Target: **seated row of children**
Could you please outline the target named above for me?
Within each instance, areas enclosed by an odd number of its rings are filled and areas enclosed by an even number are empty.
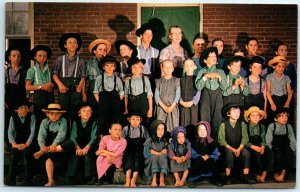
[[[286,108],[278,109],[275,115],[274,122],[270,124],[267,130],[258,122],[267,114],[257,107],[252,107],[244,112],[246,123],[240,119],[242,105],[238,103],[229,103],[222,108],[222,114],[226,119],[220,124],[217,141],[211,137],[211,128],[209,122],[203,121],[198,123],[193,131],[194,138],[186,138],[188,134],[184,127],[178,126],[171,132],[171,142],[166,138],[167,132],[167,125],[162,120],[154,120],[150,126],[150,134],[141,123],[142,119],[140,113],[131,113],[128,118],[129,124],[123,128],[119,123],[112,123],[109,129],[109,134],[100,138],[97,124],[93,116],[93,107],[87,103],[80,104],[77,109],[77,120],[73,121],[70,137],[67,137],[67,120],[61,115],[65,112],[59,104],[49,104],[47,108],[42,110],[48,116],[41,123],[37,138],[39,149],[34,149],[35,115],[29,112],[30,102],[20,102],[15,110],[16,114],[11,117],[8,134],[11,150],[11,158],[8,176],[8,185],[16,185],[16,177],[18,170],[18,162],[24,153],[26,161],[25,178],[24,185],[32,185],[33,169],[35,165],[35,159],[41,159],[45,164],[48,181],[45,186],[54,186],[54,168],[57,163],[67,163],[66,175],[70,184],[75,184],[73,179],[77,176],[78,166],[84,166],[82,175],[87,184],[102,184],[106,181],[113,183],[113,174],[116,168],[122,168],[126,176],[125,187],[135,187],[138,175],[143,173],[151,182],[151,186],[165,186],[165,177],[169,172],[173,173],[175,180],[175,186],[184,186],[187,179],[192,182],[204,177],[211,176],[214,183],[219,186],[224,185],[220,174],[225,167],[225,177],[224,184],[232,184],[232,169],[240,166],[243,170],[240,179],[242,183],[253,184],[257,182],[265,182],[267,173],[274,173],[274,179],[279,182],[283,182],[287,173],[291,170],[292,162],[296,147],[296,142],[292,126],[287,124],[289,112]],[[248,174],[255,174],[255,182]],[[225,162],[218,160],[219,158],[224,158]]]

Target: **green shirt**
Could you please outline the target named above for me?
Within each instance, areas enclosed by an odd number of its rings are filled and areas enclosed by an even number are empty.
[[[95,120],[92,125],[91,136],[91,138],[88,144],[87,145],[91,146],[96,142],[97,138],[97,124]],[[70,136],[70,140],[75,144],[73,145],[78,146],[77,139],[77,126],[76,122],[73,122],[72,126],[72,130]],[[82,126],[85,128],[87,124],[87,122],[85,122],[81,121]]]
[[[48,82],[51,82],[52,70],[49,68],[47,63],[45,63],[43,70],[42,72],[39,65],[36,61],[35,64],[33,67],[29,68],[27,72],[26,81],[29,80],[32,85],[42,85]]]
[[[55,122],[51,122],[49,119],[49,118],[44,119],[41,123],[38,135],[38,143],[40,147],[44,146],[46,145],[47,131],[49,130],[51,132],[57,133],[57,135],[54,140],[53,140],[51,145],[54,144],[54,145],[58,145],[62,143],[65,140],[67,131],[67,122],[65,118],[61,117],[60,119]]]
[[[102,75],[102,71],[99,69],[98,65],[98,61],[96,57],[95,57],[92,59],[87,61],[86,66],[86,74],[87,80],[92,81],[90,80],[95,80],[101,73]]]
[[[247,128],[249,139],[252,136],[260,136],[262,141],[261,144],[261,146],[267,146],[266,141],[266,137],[265,126],[261,124],[259,125],[253,125],[250,123],[246,126],[249,126],[249,129]],[[246,146],[246,147],[251,148],[249,147],[253,144],[249,141]]]
[[[218,132],[218,141],[221,146],[226,147],[228,145],[226,140],[225,131],[225,124],[226,123],[222,122],[219,127]],[[247,130],[247,127],[245,123],[243,122],[241,123],[242,131],[242,135],[241,144],[245,146],[249,141]],[[233,124],[233,123],[229,121],[230,125],[234,128],[235,128],[235,124]]]
[[[203,88],[207,88],[211,90],[215,90],[219,88],[219,86],[222,91],[225,90],[227,87],[226,81],[226,77],[224,71],[220,69],[217,69],[215,65],[210,68],[208,67],[207,66],[200,70],[196,78],[195,83],[196,87],[200,92]],[[221,75],[221,83],[218,78],[210,79],[203,78],[206,73],[217,73]]]
[[[227,86],[226,90],[222,91],[222,95],[224,96],[228,96],[232,94],[237,94],[241,93],[245,96],[249,95],[249,86],[247,80],[243,77],[242,77],[244,81],[244,88],[242,91],[240,87],[233,89],[233,85],[234,85],[236,79],[241,77],[240,74],[234,75],[233,74],[229,72],[229,73],[226,77],[226,82]]]

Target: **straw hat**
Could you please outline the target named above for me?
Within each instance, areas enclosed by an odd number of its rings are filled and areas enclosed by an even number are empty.
[[[247,123],[249,120],[249,115],[254,112],[258,112],[259,113],[261,117],[260,120],[264,118],[266,118],[266,113],[262,110],[258,109],[260,108],[256,106],[253,106],[249,108],[249,109],[244,112],[244,118]]]
[[[66,110],[62,110],[60,104],[52,103],[53,104],[49,104],[47,108],[48,109],[42,109],[43,112],[55,112],[62,113],[66,112]]]
[[[268,62],[268,64],[271,68],[274,64],[279,63],[283,63],[288,64],[289,62],[285,57],[281,56],[275,56],[273,59]]]
[[[97,39],[95,40],[90,44],[88,50],[89,48],[89,52],[93,54],[93,52],[92,52],[95,46],[99,45],[100,44],[105,44],[107,48],[107,53],[109,53],[111,49],[111,43],[107,40],[101,39]]]

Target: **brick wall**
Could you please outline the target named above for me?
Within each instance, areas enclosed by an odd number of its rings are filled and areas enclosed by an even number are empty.
[[[136,44],[136,37],[135,33],[137,20],[137,4],[93,3],[34,3],[34,38],[35,44],[44,44],[48,45],[52,48],[53,54],[52,58],[50,60],[50,65],[54,65],[56,57],[63,54],[59,48],[59,39],[62,34],[68,32],[77,32],[82,35],[83,43],[82,47],[79,53],[85,60],[90,59],[91,56],[88,51],[89,44],[97,37],[106,39],[114,43],[116,39],[122,39],[126,38]],[[113,46],[112,52],[115,53],[115,47]]]
[[[293,64],[297,64],[297,5],[255,5],[249,4],[245,5],[219,4],[204,4],[203,9],[203,20],[204,32],[208,35],[210,43],[214,38],[219,37],[225,41],[226,47],[225,51],[227,55],[232,52],[232,50],[238,47],[237,38],[239,42],[243,41],[243,37],[247,35],[256,37],[259,41],[259,50],[266,58],[268,61],[273,55],[273,51],[270,50],[270,41],[277,39],[285,41],[288,45],[288,55]]]
[[[79,32],[83,38],[83,45],[80,54],[85,59],[89,59],[91,55],[88,52],[88,46],[91,41],[95,39],[95,36],[107,39],[114,43],[116,39],[121,39],[126,38],[136,44],[136,38],[135,33],[137,21],[137,4],[99,3],[34,3],[34,25],[35,44],[48,44],[53,50],[53,55],[50,61],[50,65],[53,65],[56,57],[62,54],[58,45],[59,37],[66,32]],[[253,36],[259,39],[259,50],[269,60],[273,55],[273,51],[270,50],[270,41],[274,39],[283,40],[287,42],[289,51],[288,55],[293,64],[297,64],[297,5],[277,5],[229,4],[204,4],[203,9],[203,19],[204,33],[206,33],[210,42],[217,37],[224,39],[226,46],[224,51],[227,56],[242,42],[245,36]],[[115,47],[113,46],[112,54],[115,54]]]

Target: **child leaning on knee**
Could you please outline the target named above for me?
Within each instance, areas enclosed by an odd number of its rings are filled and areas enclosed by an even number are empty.
[[[267,146],[265,137],[266,135],[265,126],[259,122],[266,117],[266,113],[262,110],[255,106],[253,106],[248,109],[244,114],[245,121],[248,122],[247,125],[247,130],[249,138],[249,141],[246,145],[246,147],[249,151],[251,155],[251,164],[252,172],[254,173],[257,182],[261,183],[265,182],[267,172],[273,171],[274,162],[273,161],[273,154],[269,147]]]
[[[67,112],[64,110],[62,110],[60,105],[54,103],[48,105],[47,109],[42,109],[42,111],[46,113],[47,118],[44,119],[41,123],[38,135],[38,145],[40,146],[40,150],[34,154],[35,159],[39,159],[41,157],[45,160],[46,170],[48,178],[48,182],[44,185],[48,187],[54,186],[55,182],[53,176],[55,163],[56,164],[63,161],[63,157],[59,152],[67,151],[69,147],[68,143],[65,141],[67,130],[67,123],[66,119],[62,117],[62,113]]]
[[[266,139],[267,144],[272,150],[274,154],[274,179],[279,182],[284,182],[286,174],[290,172],[292,168],[294,156],[296,151],[296,141],[292,126],[288,124],[289,112],[289,108],[278,108],[275,113],[274,122],[270,124],[267,130]]]

